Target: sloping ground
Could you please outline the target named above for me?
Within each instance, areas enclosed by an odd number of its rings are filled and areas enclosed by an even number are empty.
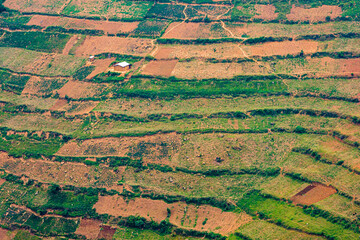
[[[108,34],[127,33],[132,32],[138,26],[139,22],[121,22],[101,21],[84,19],[80,19],[63,17],[54,16],[38,15],[33,15],[27,25],[35,25],[43,27],[55,26],[59,26],[68,29],[82,29],[101,30]]]
[[[326,186],[319,184],[311,184],[304,189],[302,190],[292,197],[289,199],[295,204],[297,204],[310,205],[320,201],[336,193],[336,189],[332,187]]]
[[[77,48],[75,52],[76,56],[88,56],[95,55],[103,53],[108,53],[125,54],[132,55],[143,56],[151,52],[153,47],[150,39],[126,38],[113,37],[103,36],[87,36],[82,44]]]
[[[242,225],[251,221],[251,217],[244,213],[236,214],[229,212],[224,212],[220,209],[209,206],[203,205],[202,206],[188,205],[184,203],[178,203],[168,204],[160,200],[154,200],[142,198],[137,198],[134,200],[126,201],[122,197],[116,196],[107,196],[103,197],[100,197],[98,202],[93,206],[99,214],[111,214],[117,216],[139,216],[159,222],[167,218],[168,210],[170,210],[170,215],[169,222],[180,227],[194,229],[200,231],[211,231],[227,235],[233,232]]]

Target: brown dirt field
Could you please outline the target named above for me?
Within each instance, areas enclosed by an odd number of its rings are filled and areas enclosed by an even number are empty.
[[[340,72],[349,73],[355,73],[359,74],[360,72],[360,58],[356,58],[354,59],[343,59],[340,64]]]
[[[312,183],[312,184],[308,186],[292,197],[289,199],[295,204],[297,204],[310,205],[320,201],[336,193],[336,189],[330,186],[326,186],[318,183]]]
[[[22,95],[30,94],[37,94],[39,92],[38,83],[42,81],[43,80],[39,77],[35,76],[31,76],[27,83],[26,84],[22,92]]]
[[[144,56],[150,53],[153,48],[151,39],[129,38],[112,37],[104,36],[87,36],[84,41],[76,50],[75,55],[80,56],[86,56],[95,55],[103,53],[112,53],[133,55]]]
[[[55,103],[49,110],[52,111],[58,110],[62,108],[68,104],[67,100],[63,99],[58,99]]]
[[[77,98],[85,98],[92,97],[100,93],[105,90],[108,86],[107,84],[100,84],[88,82],[76,81],[69,81],[60,89],[56,91],[58,92],[60,97],[63,98],[66,96],[76,99]],[[62,107],[66,105],[62,105],[61,107]]]
[[[237,44],[229,43],[222,43],[220,44],[194,45],[174,45],[170,47],[166,45],[164,46],[159,46],[159,49],[155,56],[156,59],[177,58],[179,59],[195,57],[214,58],[220,59],[237,58],[245,57],[243,53]]]
[[[99,102],[91,101],[85,101],[83,102],[71,102],[71,104],[66,106],[64,109],[66,111],[66,115],[72,116],[77,115],[81,115],[86,114],[90,112],[97,106]]]
[[[174,50],[174,48],[172,47],[161,47],[161,45],[155,55],[155,58],[158,59],[167,59],[171,58],[171,54]]]
[[[0,179],[0,187],[4,182],[5,184],[6,180],[1,178]]]
[[[62,17],[54,16],[34,15],[26,25],[36,25],[44,27],[53,26],[60,26],[69,29],[83,29],[102,30],[106,33],[112,34],[123,33],[129,33],[136,29],[139,23],[140,22],[123,22],[101,21],[91,20]]]
[[[179,24],[179,22],[174,22],[169,25],[169,26],[162,37],[163,38],[187,39],[208,38],[213,38],[230,37],[230,34],[222,28],[220,23],[195,23],[191,22]]]
[[[119,217],[120,216],[127,217],[132,215],[144,217],[149,220],[153,220],[159,222],[166,219],[167,215],[167,209],[171,209],[170,223],[182,227],[193,229],[200,231],[211,231],[226,235],[233,232],[245,223],[252,221],[252,217],[243,213],[237,214],[230,212],[224,212],[220,209],[207,205],[196,206],[180,202],[168,204],[160,200],[154,200],[143,198],[137,198],[134,200],[125,201],[123,197],[116,195],[112,196],[99,196],[99,201],[93,206],[99,214],[108,214]],[[204,219],[208,219],[204,225],[203,226]]]
[[[86,219],[84,218],[80,220],[80,224],[75,233],[76,234],[82,235],[86,237],[86,239],[96,239],[100,232],[100,229],[101,221],[96,220],[92,219]]]
[[[86,77],[86,79],[90,79],[101,73],[106,72],[109,68],[111,63],[115,61],[117,59],[113,58],[107,58],[105,59],[97,59],[91,64],[96,67],[95,68],[93,72]]]
[[[2,228],[0,228],[0,239],[3,240],[9,240],[14,239],[10,236],[12,235],[8,233],[11,233],[7,230]]]
[[[325,21],[326,17],[330,16],[331,19],[335,19],[336,17],[340,17],[342,13],[342,11],[341,7],[335,6],[324,5],[320,7],[307,9],[293,5],[290,14],[287,14],[287,18],[290,20],[297,21],[311,21],[309,22]]]
[[[97,235],[97,239],[98,239],[112,240],[113,238],[114,233],[115,235],[116,230],[117,229],[110,226],[104,225],[102,225],[101,228],[101,230],[98,236]]]
[[[70,185],[86,187],[92,187],[96,186],[101,187],[111,187],[120,180],[125,169],[125,167],[118,167],[118,173],[115,173],[110,169],[100,166],[97,171],[92,167],[81,163],[69,162],[54,162],[46,160],[34,159],[29,159],[25,160],[20,158],[14,158],[3,152],[0,152],[0,167],[6,170],[8,172],[20,176],[25,173],[29,178],[46,183],[55,183],[63,185]]]
[[[8,8],[17,10],[21,12],[39,12],[52,13],[56,13],[61,10],[64,2],[66,2],[67,1],[45,0],[33,0],[25,3],[24,1],[18,0],[9,0],[5,1],[4,6]]]
[[[67,55],[68,55],[70,51],[76,43],[76,42],[81,38],[76,35],[73,35],[66,44],[62,52],[62,54]]]
[[[277,18],[278,17],[278,13],[275,13],[276,7],[272,5],[264,5],[256,4],[255,7],[256,11],[256,15],[253,17],[256,18],[266,20],[273,20]]]
[[[148,75],[159,76],[167,77],[171,76],[173,71],[175,67],[178,62],[178,60],[162,60],[158,61],[152,61],[144,66],[143,71],[142,69],[142,74]]]
[[[318,42],[314,41],[300,40],[302,41],[294,41],[274,42],[270,42],[262,44],[255,45],[249,46],[244,46],[243,49],[250,55],[261,56],[282,55],[293,54],[297,54],[301,52],[301,49],[305,54],[310,53],[315,53],[318,49]]]

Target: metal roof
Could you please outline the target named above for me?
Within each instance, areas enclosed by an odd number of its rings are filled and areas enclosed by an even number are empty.
[[[124,61],[125,62],[117,63],[113,66],[119,66],[123,67],[130,66],[130,64]]]

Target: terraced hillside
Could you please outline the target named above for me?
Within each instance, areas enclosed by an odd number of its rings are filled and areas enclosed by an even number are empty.
[[[237,240],[260,239],[360,239],[360,3],[354,0],[283,0],[235,1],[211,0],[150,1],[36,0],[28,1],[6,0],[2,2],[0,20],[0,239],[224,239]],[[131,70],[124,72],[115,71],[114,62],[130,62]]]

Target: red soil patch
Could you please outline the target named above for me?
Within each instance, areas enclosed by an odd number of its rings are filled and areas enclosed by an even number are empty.
[[[76,42],[81,38],[76,35],[73,35],[66,44],[62,52],[62,54],[67,55],[68,55],[70,51],[76,43]]]
[[[37,87],[38,83],[43,80],[39,77],[35,76],[31,76],[27,83],[26,84],[22,92],[22,95],[27,94],[37,94],[39,90]]]
[[[242,225],[252,220],[251,217],[243,213],[238,214],[230,212],[224,212],[220,209],[207,205],[196,206],[180,202],[168,204],[160,200],[154,200],[143,198],[137,198],[134,200],[125,201],[123,197],[116,195],[112,196],[99,196],[99,201],[93,206],[99,214],[109,214],[113,216],[121,216],[125,217],[132,216],[140,216],[153,221],[160,222],[166,219],[168,208],[171,212],[170,221],[171,223],[180,227],[194,229],[200,231],[211,231],[226,235],[233,232]]]
[[[336,189],[330,186],[326,186],[319,183],[312,183],[304,189],[289,199],[295,204],[310,205],[320,201],[336,193]]]
[[[52,111],[58,110],[67,105],[68,104],[67,100],[63,99],[58,99],[55,103],[49,110]]]
[[[109,68],[110,64],[116,60],[115,58],[107,58],[105,59],[97,59],[91,64],[96,67],[95,68],[93,72],[86,77],[86,79],[90,79],[101,73],[106,72]]]
[[[44,27],[53,26],[60,26],[64,28],[71,29],[84,29],[101,30],[105,32],[110,34],[125,33],[129,33],[136,29],[139,23],[140,22],[123,22],[101,21],[91,20],[62,17],[54,16],[34,15],[26,25],[36,25]]]
[[[278,17],[278,13],[275,13],[276,7],[272,5],[264,5],[256,4],[255,7],[256,11],[256,15],[253,17],[255,18],[267,20],[273,20],[277,18]]]
[[[167,77],[171,76],[172,72],[174,69],[178,61],[179,60],[161,60],[159,61],[152,61],[146,65],[145,66],[142,72],[142,74],[149,75],[158,76],[162,76]]]
[[[281,55],[294,54],[299,54],[302,50],[305,54],[310,53],[314,53],[317,51],[318,47],[318,42],[314,41],[300,40],[302,41],[294,41],[274,42],[270,42],[262,44],[250,46],[248,47],[250,56],[251,55],[262,56]]]
[[[0,187],[4,182],[5,184],[6,180],[1,178],[0,179]]]
[[[3,240],[10,240],[12,239],[11,235],[7,234],[10,232],[8,230],[1,228],[0,229],[0,239]]]
[[[176,22],[175,22],[170,24],[162,38],[188,39],[207,38],[213,38],[230,37],[230,35],[227,31],[222,28],[220,23],[194,23],[192,22],[178,24],[180,23]]]
[[[170,47],[171,48],[164,47],[160,47],[156,54],[155,53],[155,58],[158,59],[167,59],[171,58],[170,55],[174,50],[174,48]]]
[[[100,93],[105,89],[107,85],[103,84],[99,84],[87,82],[77,81],[69,81],[60,89],[56,91],[58,92],[60,97],[63,98],[66,96],[76,99],[77,98],[83,98],[92,97]],[[66,105],[61,105],[63,106],[59,106],[59,108],[64,106]]]
[[[129,38],[112,37],[104,36],[87,36],[81,46],[77,48],[75,55],[80,56],[86,56],[95,55],[103,53],[112,53],[133,55],[144,56],[150,53],[153,48],[151,39]]]
[[[360,74],[360,58],[356,58],[354,59],[344,59],[341,61],[340,72],[349,73]]]
[[[312,22],[321,21],[325,21],[327,16],[330,16],[331,19],[335,19],[336,17],[340,17],[342,13],[342,9],[340,7],[336,6],[332,6],[324,5],[320,7],[307,9],[293,5],[290,14],[287,14],[287,18],[290,20],[297,21],[308,21]]]
[[[98,234],[99,235],[101,228],[100,229],[101,221],[96,220],[92,219],[81,219],[80,222],[80,224],[75,233],[76,234],[82,235],[86,237],[86,239],[97,239]]]
[[[102,225],[101,228],[101,230],[98,236],[97,235],[97,239],[98,239],[112,240],[113,238],[114,233],[115,235],[116,230],[117,229],[110,226],[104,225]]]

